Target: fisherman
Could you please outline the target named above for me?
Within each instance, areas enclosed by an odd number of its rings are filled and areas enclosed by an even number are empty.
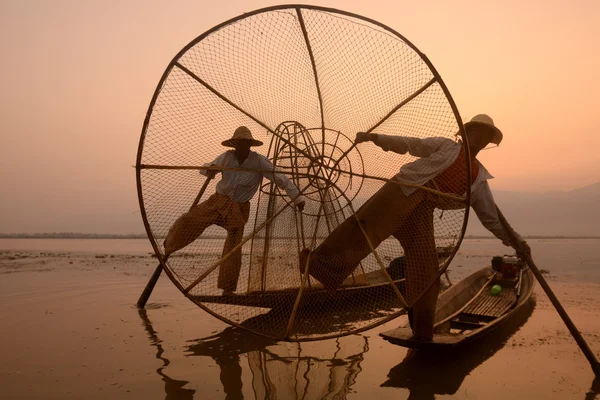
[[[365,257],[383,241],[393,235],[403,247],[406,259],[406,301],[413,306],[409,311],[412,317],[414,339],[431,340],[433,336],[434,315],[439,287],[437,276],[439,268],[434,234],[433,209],[457,209],[465,206],[449,199],[418,188],[422,186],[458,196],[464,196],[467,190],[466,155],[462,142],[440,137],[422,139],[411,137],[360,132],[356,134],[355,144],[370,141],[384,150],[402,154],[408,153],[418,159],[403,166],[393,180],[414,186],[409,186],[388,182],[365,203],[356,213],[341,224],[310,254],[309,273],[329,289],[335,289],[345,280]],[[506,245],[511,246],[522,256],[530,253],[529,246],[499,215],[487,180],[493,177],[476,158],[477,154],[490,143],[499,145],[503,136],[490,117],[480,113],[464,125],[469,147],[471,171],[471,205],[483,225]],[[304,270],[310,250],[304,249],[300,255],[300,271]],[[427,291],[415,305],[415,300],[429,287]],[[512,241],[509,232],[514,233],[517,241]]]
[[[203,169],[199,172],[209,178],[214,178],[217,172],[221,172],[223,178],[216,184],[216,192],[205,201],[194,207],[188,212],[179,217],[170,229],[164,243],[166,257],[193,242],[211,225],[217,225],[227,230],[227,235],[222,254],[223,258],[239,245],[243,238],[244,227],[249,217],[250,201],[259,188],[263,177],[275,182],[278,187],[285,191],[300,212],[304,209],[305,199],[289,178],[281,173],[277,173],[272,163],[264,156],[249,149],[254,146],[260,146],[264,143],[253,138],[249,128],[240,125],[235,131],[232,138],[222,142],[223,146],[235,148],[218,156],[213,162],[203,165],[214,169]],[[223,295],[229,295],[235,292],[241,267],[242,252],[240,246],[220,265],[218,279],[218,288],[223,290]],[[244,169],[242,170],[218,170],[219,167]]]

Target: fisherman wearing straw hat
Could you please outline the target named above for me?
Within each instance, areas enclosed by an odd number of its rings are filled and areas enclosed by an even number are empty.
[[[201,169],[200,173],[211,179],[220,171],[223,178],[216,184],[216,192],[206,200],[178,218],[171,228],[164,242],[165,254],[167,256],[193,242],[211,225],[217,225],[227,230],[227,236],[223,250],[223,256],[229,254],[243,239],[244,227],[249,217],[250,201],[258,190],[263,177],[274,182],[280,189],[284,190],[300,211],[304,209],[305,199],[287,176],[277,172],[272,163],[264,156],[249,149],[254,146],[261,146],[264,142],[254,139],[249,129],[244,126],[239,126],[231,138],[222,142],[222,146],[235,148],[221,154],[212,162],[203,166],[216,168],[212,170]],[[240,247],[220,265],[218,280],[218,287],[223,290],[223,294],[232,294],[236,289],[241,266],[242,253]],[[219,170],[219,167],[237,169],[235,170]]]
[[[383,150],[403,154],[409,153],[419,159],[403,166],[393,180],[412,185],[407,187],[389,181],[365,203],[356,213],[341,224],[310,254],[309,273],[329,289],[335,289],[345,280],[365,257],[383,241],[392,235],[400,241],[406,255],[406,299],[414,319],[413,329],[416,338],[430,340],[433,336],[434,317],[440,279],[436,279],[439,267],[434,235],[433,212],[435,208],[442,209],[462,208],[464,205],[417,188],[421,186],[462,197],[467,189],[465,150],[462,143],[441,137],[421,139],[415,137],[397,136],[360,132],[356,136],[355,143],[371,141]],[[506,223],[502,224],[487,180],[493,178],[476,158],[477,154],[490,143],[499,145],[503,136],[490,117],[480,113],[464,125],[469,145],[471,172],[471,205],[482,224],[505,244],[514,248],[521,254],[530,254],[530,248],[518,234],[518,242],[513,242],[508,232],[514,230]],[[306,248],[300,254],[300,271],[304,270],[310,252]],[[428,287],[427,291],[415,305],[415,301]]]

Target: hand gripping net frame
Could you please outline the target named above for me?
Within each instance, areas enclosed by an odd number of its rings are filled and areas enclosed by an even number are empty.
[[[431,243],[420,242],[418,220],[407,218],[402,232],[379,240],[361,222],[359,209],[383,187],[392,187],[391,194],[406,186],[393,179],[402,166],[415,160],[411,155],[385,152],[368,142],[355,147],[352,138],[360,131],[425,138],[444,137],[453,141],[459,133],[465,154],[469,155],[460,115],[444,83],[426,56],[400,34],[376,21],[344,11],[321,7],[288,5],[260,9],[234,18],[207,31],[182,49],[168,66],[157,87],[145,119],[136,162],[138,196],[144,224],[155,253],[169,278],[194,303],[222,321],[270,338],[293,341],[317,340],[361,332],[393,319],[420,299],[447,267],[464,236],[468,216],[469,190],[464,197],[442,193],[429,185],[418,190],[431,214],[425,223],[433,228],[435,248],[445,250],[431,268]],[[198,172],[227,149],[220,145],[242,124],[266,145],[252,148],[269,159],[277,171],[252,170],[265,176],[256,195],[249,202],[250,211],[241,242],[223,254],[227,232],[217,224],[208,227],[199,238],[166,258],[162,242],[175,222],[197,202],[204,204],[215,192],[216,179],[209,181]],[[301,264],[301,251],[306,247],[313,254],[333,232],[343,239],[346,235],[335,230],[346,220],[353,220],[369,252],[338,287],[328,290],[311,274],[310,263]],[[217,288],[223,262],[235,258],[241,249],[240,273],[224,273],[226,280],[237,280],[234,295],[225,295]],[[274,172],[287,176],[307,199],[304,212],[300,213],[274,179]],[[406,269],[408,258],[429,258],[430,269]],[[380,220],[385,222],[395,210],[393,198],[382,203]],[[341,241],[336,241],[332,267],[347,266],[347,259],[335,260]],[[341,246],[343,255],[357,246],[351,241]],[[413,248],[409,257],[397,237],[404,235],[404,246]],[[465,158],[464,172],[470,185],[470,165]],[[441,202],[453,203],[453,209],[442,210]],[[215,213],[206,215],[213,223],[220,217]],[[243,172],[241,168],[227,167],[222,171]]]

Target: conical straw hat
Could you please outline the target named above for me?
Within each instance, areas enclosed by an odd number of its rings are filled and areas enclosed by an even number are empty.
[[[222,145],[228,147],[235,147],[235,145],[238,141],[243,140],[250,141],[252,146],[259,146],[263,145],[263,142],[258,140],[254,139],[251,132],[248,128],[244,126],[239,126],[235,131],[231,138],[222,142]]]
[[[496,127],[492,118],[485,114],[479,114],[474,116],[470,121],[464,124],[465,130],[467,130],[469,126],[477,125],[486,127],[494,131],[494,135],[492,139],[491,142],[492,143],[499,145],[503,138],[502,132]]]

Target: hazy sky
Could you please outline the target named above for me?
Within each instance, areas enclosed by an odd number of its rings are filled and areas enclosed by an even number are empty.
[[[0,77],[3,95],[0,99],[0,232],[80,231],[87,232],[142,232],[133,167],[145,112],[160,77],[173,56],[190,41],[218,23],[245,12],[278,3],[270,1],[184,1],[0,0]],[[333,0],[313,3],[341,9],[373,18],[400,32],[428,56],[448,86],[464,119],[484,111],[493,117],[505,136],[501,147],[481,154],[480,159],[496,178],[490,182],[493,189],[527,191],[570,190],[600,181],[600,77],[600,0],[409,1],[365,1]]]

